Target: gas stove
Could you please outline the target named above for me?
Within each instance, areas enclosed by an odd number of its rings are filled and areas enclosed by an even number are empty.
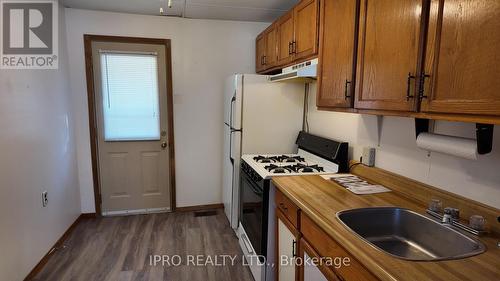
[[[263,262],[261,266],[256,266],[251,268],[255,280],[274,280],[275,267],[268,265],[278,263],[274,254],[275,244],[274,235],[268,235],[268,229],[274,231],[276,224],[274,198],[274,193],[271,182],[271,177],[286,176],[313,175],[331,174],[348,171],[348,143],[331,140],[303,132],[300,132],[297,139],[298,150],[297,154],[249,154],[241,156],[240,183],[240,224],[238,228],[238,235],[241,247],[246,256],[251,256],[253,261],[263,257],[267,257],[267,263]]]
[[[243,164],[242,169],[252,170],[259,176],[264,179],[268,179],[275,176],[311,175],[329,174],[338,172],[338,165],[325,159],[303,150],[299,149],[298,154],[254,155],[242,155]]]

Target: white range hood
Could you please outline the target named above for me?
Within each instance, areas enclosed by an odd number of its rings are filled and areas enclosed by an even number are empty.
[[[270,82],[294,81],[303,82],[309,82],[316,79],[317,74],[317,70],[318,58],[311,60],[307,61],[282,69],[282,73],[270,76],[269,77]]]

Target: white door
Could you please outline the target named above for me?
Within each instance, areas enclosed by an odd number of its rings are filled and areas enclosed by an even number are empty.
[[[296,245],[296,239],[294,235],[282,221],[278,217],[278,255],[277,259],[279,264],[278,269],[278,277],[279,281],[295,281],[295,254],[297,250]]]
[[[92,47],[95,95],[95,104],[97,119],[97,128],[100,184],[102,201],[102,215],[155,212],[170,210],[169,155],[167,147],[169,142],[168,137],[167,91],[165,49],[163,45],[104,42],[93,42]]]

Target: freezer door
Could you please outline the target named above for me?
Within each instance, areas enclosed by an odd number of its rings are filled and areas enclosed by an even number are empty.
[[[243,86],[243,75],[237,74],[227,78],[225,87],[224,100],[224,123],[237,130],[241,129],[241,113]]]

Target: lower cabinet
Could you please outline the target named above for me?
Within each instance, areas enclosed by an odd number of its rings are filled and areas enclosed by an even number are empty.
[[[336,281],[340,280],[333,271],[329,269],[326,265],[321,262],[319,262],[321,258],[313,248],[308,244],[306,240],[300,239],[299,253],[299,257],[302,257],[301,265],[298,261],[299,281]]]
[[[276,280],[285,281],[374,281],[379,279],[372,274],[336,241],[332,238],[320,227],[311,219],[301,211],[299,207],[280,191],[276,189],[276,195],[275,199],[276,207],[276,253]]]
[[[297,256],[298,248],[299,232],[289,221],[281,211],[277,208],[277,276],[277,280],[284,281],[295,281],[297,277],[297,269],[295,261]]]
[[[379,280],[373,275],[348,252],[306,215],[301,215],[300,220],[300,229],[305,245],[310,245],[310,249],[315,251],[315,256],[321,259],[321,264],[327,268],[323,271],[333,272],[333,274],[329,275],[327,280],[364,281]],[[308,279],[303,279],[304,281],[308,281]]]

